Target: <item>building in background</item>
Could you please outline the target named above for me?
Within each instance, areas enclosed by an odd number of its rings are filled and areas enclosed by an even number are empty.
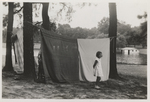
[[[139,54],[139,50],[135,48],[125,47],[126,48],[121,48],[121,53],[124,54],[130,55],[133,54]]]

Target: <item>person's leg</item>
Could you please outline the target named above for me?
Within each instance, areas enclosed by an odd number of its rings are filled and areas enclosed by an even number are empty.
[[[102,77],[97,76],[96,83],[97,86],[99,82],[100,82],[101,78]]]
[[[98,85],[101,79],[101,77],[97,76],[95,87],[95,88],[99,89],[100,87]]]

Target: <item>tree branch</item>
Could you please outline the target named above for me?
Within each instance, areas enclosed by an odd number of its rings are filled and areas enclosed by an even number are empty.
[[[65,3],[61,2],[60,4],[64,5],[63,6],[59,11],[57,14],[57,16],[60,15],[65,8],[65,6],[68,10],[69,8]]]
[[[19,13],[24,7],[23,6],[18,10],[16,10],[13,14]]]

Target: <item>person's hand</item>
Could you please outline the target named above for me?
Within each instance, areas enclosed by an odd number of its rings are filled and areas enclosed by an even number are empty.
[[[94,76],[96,76],[96,73],[94,73]]]

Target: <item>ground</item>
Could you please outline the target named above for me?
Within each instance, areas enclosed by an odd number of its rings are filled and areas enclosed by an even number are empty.
[[[99,84],[101,88],[102,89],[96,90],[98,89],[94,89],[94,83],[87,82],[69,83],[55,83],[47,84],[37,83],[32,80],[34,79],[29,79],[23,78],[20,80],[14,80],[14,75],[13,73],[3,72],[2,75],[2,98],[5,99],[147,99],[147,78],[146,71],[141,70],[143,69],[146,70],[148,66],[144,65],[128,65],[118,64],[117,66],[119,75],[123,78],[121,79],[116,80],[114,79],[110,79]],[[136,69],[142,73],[128,73],[128,74],[125,72],[130,72],[130,68],[131,70],[132,68]]]

